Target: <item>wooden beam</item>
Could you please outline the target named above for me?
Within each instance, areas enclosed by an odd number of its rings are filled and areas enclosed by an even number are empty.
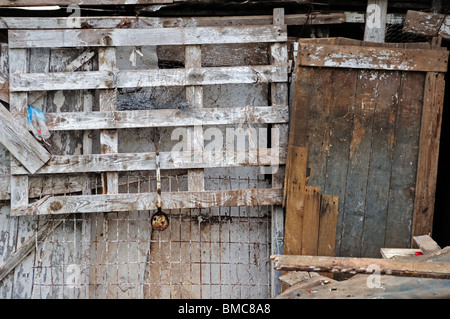
[[[282,25],[270,26],[238,26],[216,27],[176,28],[130,29],[88,29],[74,30],[70,29],[54,30],[10,30],[8,34],[10,48],[28,48],[39,47],[62,48],[78,47],[139,46],[176,45],[228,44],[239,43],[282,42],[287,42],[287,29],[286,25]]]
[[[274,82],[283,82],[287,81],[287,63],[286,66],[246,66],[178,69],[140,70],[117,71],[113,72],[104,70],[85,72],[75,72],[67,73],[63,72],[51,73],[22,73],[10,74],[10,92],[39,91],[72,90],[121,88],[140,88],[145,87],[168,86],[208,85],[227,84],[250,84]]]
[[[80,213],[111,212],[115,212],[135,210],[156,210],[157,193],[137,193],[135,194],[117,194],[66,196],[47,196],[38,201],[20,209],[11,211],[11,215],[17,216]],[[221,191],[185,192],[162,193],[162,209],[204,208],[217,207],[263,206],[280,205],[282,198],[282,190],[270,188],[268,189],[248,189]]]
[[[321,197],[321,187],[306,187],[305,190],[306,191],[305,198],[303,224],[301,243],[301,255],[317,255],[318,251],[319,233],[319,221],[320,217]]]
[[[373,42],[377,42],[382,43],[385,39],[387,16],[388,0],[368,0],[366,12],[365,30],[364,37],[364,41]]]
[[[238,124],[247,120],[251,123],[288,123],[289,119],[289,111],[287,106],[256,106],[252,107],[225,107],[201,109],[171,109],[149,110],[86,112],[46,113],[50,120],[46,123],[48,129],[52,131],[111,129],[135,128],[156,127],[172,127],[198,125],[221,125]]]
[[[337,228],[338,208],[339,196],[321,194],[321,204],[319,220],[319,227],[318,244],[317,255],[322,256],[335,256],[336,229]]]
[[[395,260],[386,259],[368,258],[339,257],[317,256],[274,255],[270,257],[276,269],[284,270],[329,272],[334,273],[347,273],[351,274],[360,273],[372,273],[375,266],[379,267],[380,274],[384,274],[398,276],[423,277],[442,279],[450,279],[450,262],[439,262]]]
[[[419,149],[416,178],[416,183],[412,232],[412,236],[431,235],[433,226],[433,221],[435,202],[435,196],[437,177],[440,137],[442,120],[445,85],[444,74],[440,73],[430,72],[426,74],[424,94],[424,100],[422,108],[421,127],[419,143]]]
[[[148,153],[114,153],[78,155],[53,155],[49,161],[42,168],[35,172],[35,174],[64,174],[90,172],[140,171],[141,170],[155,170],[155,152]],[[160,152],[161,166],[161,170],[178,169],[194,169],[228,167],[259,166],[285,164],[286,151],[283,147],[279,149],[257,149],[250,151],[246,151],[246,157],[241,160],[241,154],[235,151],[231,152],[226,150],[214,152],[210,151],[186,152],[180,155],[176,152]],[[14,163],[11,167],[12,174],[17,175],[27,175],[28,171],[19,164]],[[195,157],[201,161],[194,161]],[[276,158],[273,154],[277,154]]]
[[[51,155],[32,135],[28,130],[28,129],[20,125],[16,124],[14,118],[1,102],[0,105],[0,143],[4,145],[9,152],[32,174],[38,170],[50,159]]]
[[[424,36],[431,37],[436,37],[440,36],[444,39],[450,39],[450,17],[445,14],[423,12],[408,10],[406,16],[402,31],[406,33],[411,33]]]
[[[400,71],[445,72],[446,72],[449,52],[445,50],[433,50],[389,48],[383,47],[369,47],[338,45],[316,44],[299,42],[299,55],[297,60],[300,65],[305,66],[330,67],[360,69],[370,69]]]

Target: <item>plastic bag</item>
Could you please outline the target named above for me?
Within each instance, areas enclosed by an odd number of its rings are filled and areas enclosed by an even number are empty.
[[[50,133],[45,123],[50,119],[42,111],[32,106],[28,106],[28,129],[33,133],[36,138],[40,141],[46,142],[46,140],[50,137]]]

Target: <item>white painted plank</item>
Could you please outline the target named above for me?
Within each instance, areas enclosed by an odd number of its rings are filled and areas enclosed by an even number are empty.
[[[15,216],[38,215],[78,213],[111,212],[137,210],[156,210],[157,193],[140,193],[138,194],[90,195],[46,197],[20,210],[11,211],[11,214]],[[219,207],[262,206],[268,206],[282,203],[282,189],[269,188],[271,189],[249,189],[218,191],[162,193],[162,209],[200,208]]]
[[[80,130],[113,129],[155,127],[171,127],[200,125],[221,125],[238,124],[246,121],[252,123],[288,123],[289,119],[289,111],[287,106],[256,106],[252,107],[229,107],[198,109],[182,109],[140,110],[127,111],[81,112],[49,113],[45,114],[50,118],[46,125],[50,131],[65,130]]]
[[[35,91],[70,90],[95,89],[130,88],[165,86],[208,85],[225,84],[245,84],[275,82],[287,82],[287,64],[284,66],[248,66],[201,68],[181,69],[170,69],[127,71],[118,71],[114,72],[108,71],[75,72],[69,73],[62,72],[56,73],[23,73],[10,75],[10,92]]]
[[[364,37],[364,41],[373,42],[377,42],[382,43],[385,39],[386,30],[387,14],[388,0],[368,0],[366,12],[365,30]]]
[[[238,26],[216,27],[178,28],[134,29],[85,29],[73,30],[69,29],[63,30],[9,30],[9,44],[11,48],[51,47],[55,48],[74,47],[93,47],[97,46],[104,47],[135,46],[180,45],[220,44],[243,43],[278,42],[287,41],[287,29],[285,25],[277,26]]]
[[[226,150],[215,152],[209,151],[191,152],[181,155],[177,152],[160,152],[161,165],[161,169],[165,170],[174,169],[193,169],[208,168],[229,167],[252,166],[277,165],[285,164],[286,152],[286,148],[260,149],[252,151],[245,151],[245,155],[244,159],[239,152],[229,152]],[[140,171],[143,170],[155,170],[155,152],[148,153],[131,153],[109,154],[67,155],[52,156],[49,162],[34,174],[58,174],[92,172]],[[14,175],[25,175],[29,172],[19,164],[12,164],[11,170]],[[193,159],[200,159],[199,163]]]

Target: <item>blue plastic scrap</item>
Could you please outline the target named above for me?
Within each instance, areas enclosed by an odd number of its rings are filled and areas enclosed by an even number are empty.
[[[28,128],[34,135],[38,140],[44,142],[50,137],[50,133],[45,123],[50,119],[42,111],[32,106],[28,105],[28,114],[27,118],[28,120],[27,125],[28,123]]]

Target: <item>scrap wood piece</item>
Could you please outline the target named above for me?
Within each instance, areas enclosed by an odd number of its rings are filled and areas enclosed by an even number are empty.
[[[290,270],[313,271],[337,273],[348,273],[352,274],[361,273],[371,273],[376,269],[380,271],[380,274],[384,274],[397,276],[418,277],[423,277],[441,279],[450,279],[450,262],[417,261],[368,258],[340,257],[316,256],[286,255],[274,255],[270,257],[274,265],[275,269],[284,270]]]
[[[424,235],[422,236],[414,236],[413,239],[414,244],[418,246],[424,254],[432,254],[441,250],[441,247],[428,235]]]
[[[405,20],[402,31],[408,33],[412,33],[429,37],[436,37],[440,36],[445,39],[450,39],[450,16],[445,14],[435,13],[423,12],[408,10],[406,15]]]
[[[4,145],[9,152],[32,174],[38,170],[51,159],[51,155],[30,133],[27,128],[17,124],[13,116],[5,107],[1,102],[0,105],[0,143]]]
[[[5,7],[38,6],[49,6],[58,5],[65,6],[78,3],[85,6],[96,6],[105,5],[105,1],[95,0],[74,1],[72,0],[44,0],[46,1],[38,0],[0,0],[0,7]],[[134,4],[132,5],[141,4],[170,4],[174,2],[174,0],[135,0],[131,1],[127,0],[109,0],[106,5],[121,5]]]
[[[377,47],[346,45],[317,44],[300,41],[297,60],[301,66],[332,67],[358,69],[366,69],[404,71],[439,72],[447,72],[447,67],[449,52],[445,50],[412,49],[381,47]]]
[[[62,215],[59,219],[51,220],[46,223],[39,229],[33,234],[24,241],[22,245],[18,248],[2,263],[0,263],[0,282],[26,257],[27,257],[36,246],[36,243],[42,241],[60,225],[69,215]]]
[[[311,279],[309,278],[320,276],[317,272],[296,271],[291,271],[279,277],[279,280],[284,284],[291,287],[299,283]]]

